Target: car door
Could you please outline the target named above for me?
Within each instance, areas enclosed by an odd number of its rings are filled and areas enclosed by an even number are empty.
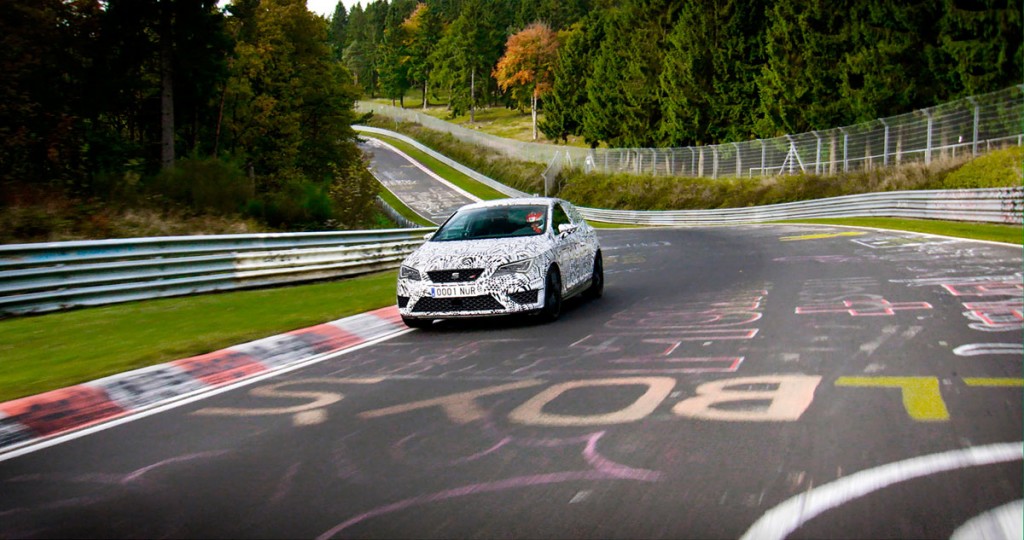
[[[571,223],[571,219],[559,203],[555,203],[552,207],[551,230],[554,237],[556,258],[562,277],[563,292],[573,288],[577,281],[575,265],[578,255],[575,251],[574,239],[572,234],[563,234],[559,232],[559,226]]]
[[[564,280],[567,284],[567,288],[574,288],[578,286],[589,277],[590,266],[588,262],[587,243],[586,238],[587,230],[580,221],[572,219],[568,203],[560,202],[555,205],[555,213],[557,217],[552,218],[556,231],[559,224],[570,224],[575,227],[572,231],[564,235],[560,235],[559,240],[563,244],[567,259],[563,268]]]

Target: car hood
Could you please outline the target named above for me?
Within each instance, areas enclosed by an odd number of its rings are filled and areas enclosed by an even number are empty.
[[[425,271],[466,268],[475,268],[492,269],[505,264],[537,256],[546,250],[551,242],[547,235],[493,239],[449,241],[438,242],[428,241],[407,257],[403,264]]]

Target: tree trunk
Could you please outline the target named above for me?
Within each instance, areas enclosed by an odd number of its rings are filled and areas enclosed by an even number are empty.
[[[423,85],[423,109],[427,111],[428,105],[428,100],[427,96],[428,90],[428,83],[427,79],[425,79]]]
[[[172,39],[172,5],[170,1],[163,1],[161,5],[160,42],[161,103],[161,165],[163,169],[169,169],[173,167],[175,158],[174,137],[175,133],[174,116],[173,73],[172,54],[173,50]]]
[[[537,127],[537,102],[538,100],[536,94],[533,94],[531,102],[532,123],[533,133],[533,139],[535,142],[538,138]]]
[[[471,83],[470,108],[470,123],[475,123],[475,69],[471,69]]]

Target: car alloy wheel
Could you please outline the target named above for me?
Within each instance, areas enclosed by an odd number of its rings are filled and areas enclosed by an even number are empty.
[[[544,299],[544,306],[541,312],[541,319],[547,322],[551,322],[557,319],[561,313],[562,298],[560,274],[557,267],[552,267],[548,272],[546,279]]]

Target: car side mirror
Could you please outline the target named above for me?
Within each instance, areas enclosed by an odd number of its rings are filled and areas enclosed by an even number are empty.
[[[558,226],[558,233],[561,235],[567,235],[571,233],[577,229],[577,225],[569,223],[570,224],[562,224]]]

